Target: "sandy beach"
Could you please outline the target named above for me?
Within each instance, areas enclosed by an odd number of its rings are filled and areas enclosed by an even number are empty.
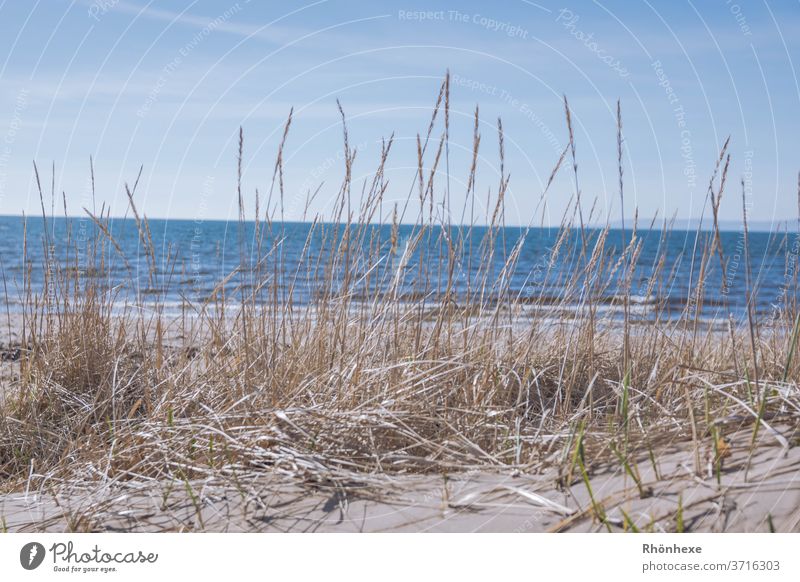
[[[87,483],[58,484],[58,494],[39,491],[5,493],[0,498],[0,515],[8,531],[28,532],[91,531],[342,532],[578,532],[609,531],[593,514],[588,490],[582,481],[561,489],[556,486],[557,475],[505,474],[479,469],[463,473],[421,475],[367,476],[360,482],[318,482],[297,480],[270,470],[251,478],[238,489],[225,480],[193,481],[188,484],[180,482],[108,483],[91,485]],[[603,504],[611,531],[675,532],[680,518],[686,532],[800,532],[800,453],[797,447],[787,451],[767,435],[752,456],[736,442],[747,442],[748,432],[731,436],[732,448],[719,483],[713,475],[698,476],[691,469],[693,453],[683,445],[659,453],[658,478],[647,468],[641,472],[646,495],[643,499],[634,483],[617,469],[598,470],[591,478],[593,493]]]
[[[800,435],[789,411],[769,415],[753,444],[753,419],[738,413],[715,421],[725,433],[722,455],[706,440],[697,446],[685,436],[661,441],[650,454],[638,453],[628,461],[636,470],[637,480],[615,459],[594,463],[585,478],[573,467],[571,475],[544,461],[501,467],[491,454],[477,454],[470,461],[446,470],[437,469],[438,461],[416,463],[413,472],[396,468],[365,473],[343,470],[342,462],[299,448],[283,447],[277,457],[259,466],[218,472],[204,479],[172,479],[96,473],[70,479],[61,477],[18,480],[0,494],[0,522],[7,532],[85,531],[404,532],[583,532],[600,531],[787,532],[800,530]],[[15,331],[3,334],[2,391],[8,397],[19,389],[19,337]],[[178,319],[167,320],[162,340],[177,349],[182,336]],[[276,423],[294,425],[283,410],[263,410],[258,416],[274,415]],[[22,322],[14,316],[8,329],[15,330]],[[31,465],[32,476],[42,471]],[[714,456],[720,456],[719,471]]]

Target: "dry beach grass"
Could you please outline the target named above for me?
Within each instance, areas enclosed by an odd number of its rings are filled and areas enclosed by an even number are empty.
[[[466,248],[481,141],[476,110],[473,151],[465,208],[449,209],[449,196],[434,187],[448,160],[450,80],[444,79],[427,131],[417,142],[419,166],[406,208],[419,206],[412,238],[400,242],[396,225],[410,216],[397,204],[391,240],[377,240],[370,223],[382,214],[392,139],[386,141],[379,166],[362,187],[352,184],[352,151],[343,117],[345,178],[336,195],[335,213],[311,227],[324,244],[298,264],[288,264],[282,246],[283,152],[292,119],[287,120],[269,191],[256,213],[254,252],[240,239],[241,263],[204,302],[186,301],[183,316],[165,315],[159,294],[149,296],[147,310],[132,301],[123,307],[77,264],[78,244],[99,274],[121,251],[104,210],[90,216],[97,230],[91,240],[27,241],[44,245],[47,264],[25,266],[46,271],[44,290],[36,292],[27,278],[21,315],[8,314],[0,421],[0,508],[5,529],[162,530],[359,529],[354,513],[370,514],[368,529],[679,531],[710,529],[741,531],[797,530],[800,519],[796,473],[800,407],[796,275],[778,316],[764,324],[750,308],[744,327],[727,320],[714,327],[705,320],[706,272],[728,264],[716,225],[718,208],[728,183],[728,143],[723,147],[707,189],[714,229],[697,237],[705,245],[692,268],[693,287],[681,314],[666,317],[666,291],[674,274],[657,268],[646,293],[656,310],[652,321],[634,322],[631,282],[643,243],[635,220],[627,222],[627,248],[611,252],[608,227],[586,234],[593,215],[577,188],[542,278],[560,297],[520,298],[508,286],[522,242],[503,239],[507,187],[502,126],[499,122],[500,179],[489,204],[491,221],[481,248]],[[127,191],[154,287],[174,285],[184,257],[159,257],[146,218],[135,209],[137,182]],[[554,166],[539,206],[558,172],[578,172],[569,106],[564,99],[569,143]],[[311,278],[317,292],[310,304],[294,301],[296,281]],[[463,270],[479,273],[465,295],[456,297],[453,281]],[[623,197],[622,120],[618,110],[619,190]],[[616,317],[600,296],[613,283]],[[442,216],[467,216],[464,226],[443,223]],[[574,265],[569,279],[553,265],[567,261]],[[242,223],[247,217],[241,185],[237,193]],[[57,244],[74,262],[54,261]],[[505,267],[498,274],[490,269],[501,252]],[[416,293],[399,293],[405,282],[412,280]]]

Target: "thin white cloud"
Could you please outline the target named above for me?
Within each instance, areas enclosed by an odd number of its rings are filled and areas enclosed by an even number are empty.
[[[233,20],[237,15],[245,13],[250,0],[242,0],[227,7],[225,11],[211,17],[199,16],[188,12],[191,5],[181,12],[176,12],[152,7],[152,2],[143,6],[130,2],[120,1],[110,7],[111,11],[120,12],[135,15],[139,18],[143,18],[160,21],[201,30],[211,26],[216,31],[224,32],[245,38],[257,38],[280,44],[306,33],[308,31],[283,26],[272,23],[267,26],[263,25],[250,25]]]

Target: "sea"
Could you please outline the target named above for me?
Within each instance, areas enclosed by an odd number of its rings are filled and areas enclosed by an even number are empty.
[[[373,301],[426,302],[432,306],[444,296],[457,305],[491,304],[512,299],[519,305],[562,311],[584,307],[588,298],[614,317],[622,314],[622,295],[629,296],[628,311],[641,320],[657,318],[677,319],[687,314],[710,320],[773,319],[794,313],[798,297],[797,275],[800,240],[796,227],[772,232],[747,232],[742,228],[720,232],[721,261],[713,232],[699,229],[637,229],[639,252],[635,265],[620,258],[633,237],[632,229],[615,228],[607,231],[602,253],[595,253],[602,228],[571,228],[562,239],[558,228],[438,226],[371,224],[361,228],[353,225],[289,222],[272,224],[233,221],[149,219],[149,237],[141,237],[135,218],[108,218],[105,235],[90,217],[35,217],[1,216],[0,221],[0,295],[3,311],[21,311],[26,295],[43,297],[47,273],[79,271],[82,282],[91,281],[118,305],[156,306],[161,310],[177,312],[191,305],[215,306],[223,296],[228,306],[244,299],[262,305],[290,301],[297,306],[346,297],[353,305]],[[100,252],[93,252],[93,240],[105,241]],[[697,289],[701,270],[704,274],[702,289]],[[713,251],[702,270],[702,257]]]

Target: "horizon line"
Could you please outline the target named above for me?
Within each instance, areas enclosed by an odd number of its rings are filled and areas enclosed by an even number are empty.
[[[672,231],[713,231],[714,227],[712,218],[674,218],[666,221]],[[792,222],[799,223],[795,231],[800,232],[800,218],[788,219],[778,221],[764,220],[748,220],[748,232],[778,232],[781,226],[787,226]],[[175,217],[147,216],[143,214],[142,219],[161,221],[194,222],[199,224],[211,222],[239,223],[239,218]],[[595,222],[584,224],[584,228],[598,229],[623,230],[623,223],[619,218],[605,223]],[[664,220],[644,220],[640,218],[637,222],[637,229],[646,231],[663,230]],[[719,220],[719,231],[728,232],[742,230],[745,224],[742,220]],[[520,229],[560,229],[563,225],[559,223],[551,226],[516,224],[506,224],[495,228]],[[59,214],[44,216],[48,219],[92,220],[89,215]],[[9,218],[43,219],[42,214],[12,214],[0,213],[0,219]],[[288,219],[284,220],[274,219],[271,223],[296,224],[314,224],[314,220]],[[451,227],[489,227],[489,223],[458,223],[454,222],[447,225]],[[134,216],[127,214],[107,216],[112,220],[136,220]],[[323,224],[348,224],[343,221],[319,220]],[[392,226],[392,222],[369,222],[374,226]],[[419,222],[399,222],[399,226],[419,226]],[[624,230],[631,230],[632,223],[625,219]],[[566,227],[573,229],[581,229],[581,224],[574,224]],[[246,219],[243,223],[255,223],[256,219]],[[442,227],[442,222],[435,222],[435,226]],[[354,220],[351,224],[365,224]],[[259,219],[260,224],[267,220]]]

